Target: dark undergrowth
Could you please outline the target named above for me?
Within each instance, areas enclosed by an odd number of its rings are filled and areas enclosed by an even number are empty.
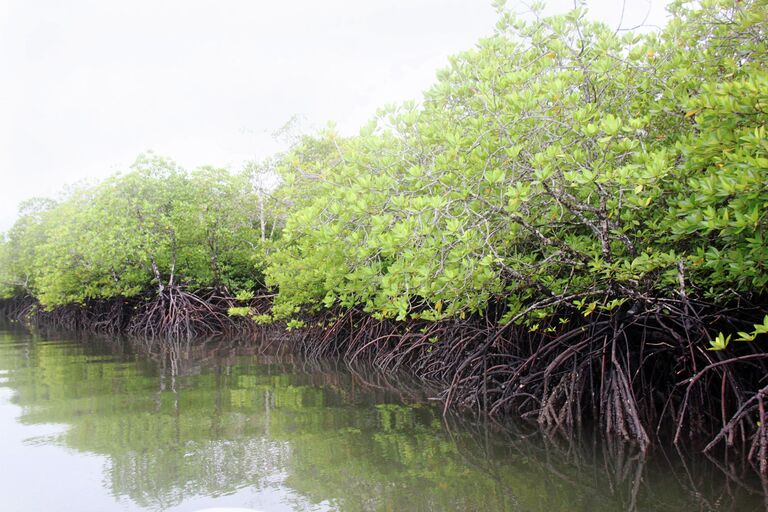
[[[334,358],[352,366],[364,363],[386,372],[407,371],[433,387],[447,414],[452,408],[469,408],[498,421],[522,417],[552,437],[576,438],[596,428],[608,439],[629,443],[643,453],[663,445],[701,451],[720,461],[740,460],[763,476],[768,476],[768,431],[766,427],[766,407],[768,400],[768,356],[764,339],[732,344],[724,351],[707,351],[707,341],[720,331],[741,330],[764,315],[764,308],[740,303],[731,309],[715,308],[702,303],[673,301],[650,303],[617,313],[595,312],[588,317],[564,311],[551,325],[543,324],[535,331],[513,323],[499,325],[492,310],[484,317],[442,320],[438,322],[378,320],[357,309],[329,311],[308,318],[304,329],[264,337],[266,328],[246,318],[227,315],[229,308],[243,305],[222,288],[194,292],[171,286],[153,298],[99,300],[45,311],[33,299],[21,298],[0,302],[0,315],[25,323],[55,329],[111,335],[126,334],[156,346],[178,347],[178,342],[213,337],[257,338],[272,350],[299,352],[309,360]],[[263,295],[250,302],[251,312],[269,312],[269,296]]]
[[[34,298],[24,297],[0,301],[0,315],[20,323],[73,332],[112,335],[123,334],[161,344],[173,340],[191,340],[215,337],[252,335],[261,329],[255,324],[245,318],[229,316],[228,309],[238,305],[238,301],[224,288],[214,288],[191,291],[179,286],[166,286],[159,294],[128,298],[118,297],[101,300],[90,300],[82,304],[71,304],[48,309],[42,308]],[[253,307],[269,308],[269,303],[255,298]]]

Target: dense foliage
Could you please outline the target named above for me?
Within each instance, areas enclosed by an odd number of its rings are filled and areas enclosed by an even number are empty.
[[[768,281],[766,237],[768,225],[768,141],[764,131],[768,118],[767,29],[768,9],[764,1],[709,1],[693,6],[677,1],[670,8],[675,17],[661,34],[619,34],[604,25],[587,21],[581,8],[566,15],[523,22],[503,13],[495,36],[481,41],[475,49],[455,57],[426,95],[422,106],[407,105],[384,111],[355,137],[341,139],[330,130],[304,142],[282,160],[283,192],[292,199],[283,238],[266,274],[280,291],[274,314],[287,317],[307,308],[360,306],[377,317],[436,319],[484,312],[491,303],[504,301],[503,322],[526,318],[531,326],[557,306],[578,306],[586,316],[596,308],[612,309],[628,299],[656,308],[655,297],[696,297],[726,304],[742,296],[764,295]]]
[[[35,200],[24,203],[19,220],[7,235],[2,247],[2,294],[31,294],[47,307],[115,297],[130,297],[155,291],[161,292],[168,286],[183,285],[194,289],[205,287],[228,287],[234,290],[254,288],[261,280],[254,264],[254,254],[260,253],[266,224],[261,219],[259,191],[253,185],[253,171],[234,174],[222,169],[208,167],[186,172],[168,160],[151,154],[140,156],[128,171],[95,186],[79,186],[59,202]]]
[[[284,183],[269,200],[278,203],[285,230],[267,255],[266,240],[274,234],[274,223],[264,221],[264,190],[254,187],[247,171],[236,175],[210,167],[190,173],[155,155],[141,156],[129,171],[100,184],[76,188],[61,201],[33,200],[23,204],[20,218],[2,245],[2,294],[31,293],[47,306],[115,296],[130,296],[180,282],[192,287],[228,285],[238,289],[256,286],[265,264],[270,284],[280,290],[273,313],[279,319],[330,305],[359,306],[377,317],[437,319],[485,312],[490,303],[504,303],[502,321],[547,317],[558,304],[590,311],[659,296],[695,295],[725,304],[741,295],[763,295],[768,281],[766,238],[768,191],[766,24],[768,9],[764,1],[707,1],[695,6],[676,1],[670,8],[674,16],[662,33],[622,34],[587,20],[581,8],[564,15],[523,22],[502,11],[496,33],[472,50],[453,58],[419,106],[408,104],[383,111],[355,137],[340,138],[332,129],[302,139],[275,163]]]

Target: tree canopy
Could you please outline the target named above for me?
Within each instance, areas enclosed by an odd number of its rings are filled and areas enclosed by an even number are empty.
[[[189,172],[154,154],[140,156],[129,170],[94,186],[78,187],[60,201],[36,200],[23,204],[20,217],[0,246],[0,294],[31,294],[47,307],[99,298],[135,295],[180,284],[194,288],[223,285],[248,291],[265,283],[277,292],[271,319],[286,319],[333,306],[358,307],[378,318],[437,320],[486,313],[491,304],[501,307],[500,324],[523,321],[531,327],[564,307],[587,315],[633,302],[652,303],[659,297],[694,297],[718,304],[765,295],[768,278],[766,239],[768,192],[766,29],[768,6],[764,0],[674,1],[669,7],[673,17],[663,30],[648,33],[622,32],[589,20],[581,7],[559,16],[517,19],[500,5],[496,32],[472,49],[451,58],[421,102],[385,108],[355,136],[342,136],[332,128],[298,138],[290,149],[267,164],[282,180],[275,191],[257,185],[265,167],[253,164],[234,174],[210,166]]]
[[[768,221],[766,99],[766,1],[672,2],[673,19],[660,34],[619,33],[602,24],[588,21],[580,7],[565,15],[522,21],[502,11],[495,36],[480,41],[476,48],[452,58],[420,105],[408,104],[384,110],[355,137],[342,137],[328,130],[305,140],[281,160],[282,192],[291,199],[284,232],[267,270],[268,281],[280,291],[275,308],[277,317],[330,305],[359,306],[377,317],[437,319],[483,312],[492,300],[506,303],[502,322],[524,318],[533,325],[559,304],[577,305],[586,316],[597,307],[611,309],[625,301],[694,294],[722,304],[744,295],[763,295],[768,281],[765,238]]]
[[[254,254],[261,250],[262,242],[257,191],[248,173],[231,173],[223,169],[207,167],[187,173],[171,161],[153,154],[140,156],[126,173],[116,175],[97,185],[79,187],[57,203],[50,201],[33,201],[25,203],[19,220],[7,236],[2,246],[3,293],[7,295],[25,293],[33,295],[45,306],[50,307],[100,298],[127,297],[179,284],[191,287],[226,286],[234,290],[254,288],[261,278],[254,265]]]

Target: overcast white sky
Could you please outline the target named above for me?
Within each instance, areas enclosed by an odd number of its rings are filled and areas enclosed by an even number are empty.
[[[0,232],[11,227],[19,201],[35,196],[56,197],[63,187],[84,178],[101,178],[126,168],[141,151],[152,150],[171,157],[187,168],[208,164],[237,168],[245,159],[266,157],[280,148],[270,134],[297,113],[311,125],[320,126],[333,119],[344,133],[353,133],[384,104],[417,98],[433,82],[435,71],[446,63],[447,56],[472,47],[480,37],[491,34],[497,17],[489,0],[64,0],[0,0]],[[666,0],[626,0],[624,27],[640,22],[650,9],[649,24],[664,25]],[[587,0],[592,15],[617,27],[622,9],[622,0]],[[548,12],[563,12],[573,5],[572,0],[547,0]],[[508,6],[523,11],[523,2],[509,0]]]

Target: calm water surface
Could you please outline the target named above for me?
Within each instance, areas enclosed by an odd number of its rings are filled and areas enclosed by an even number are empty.
[[[748,481],[737,482],[699,463],[643,464],[629,453],[606,455],[595,448],[585,451],[500,432],[467,419],[443,420],[440,409],[401,382],[397,392],[383,375],[351,374],[347,371],[259,355],[244,346],[195,347],[172,354],[152,357],[118,342],[77,342],[69,338],[34,336],[19,330],[0,329],[0,511],[191,511],[212,506],[249,507],[265,511],[595,511],[763,510],[762,492]]]

